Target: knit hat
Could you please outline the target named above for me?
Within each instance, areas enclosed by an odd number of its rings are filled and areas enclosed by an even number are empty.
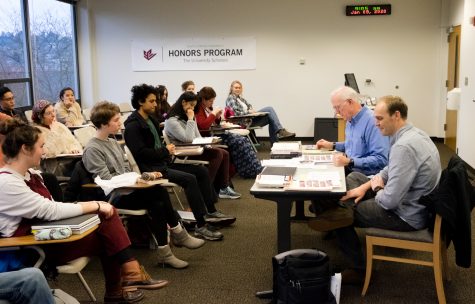
[[[51,105],[51,103],[49,101],[45,100],[38,100],[34,105],[32,109],[32,120],[35,122],[41,121],[41,114],[47,106]]]

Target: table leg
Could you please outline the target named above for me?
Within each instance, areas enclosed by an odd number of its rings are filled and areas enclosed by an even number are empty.
[[[305,206],[304,201],[295,201],[295,215],[292,217],[291,218],[292,221],[308,221],[309,219],[310,218],[305,215]]]
[[[292,204],[292,200],[281,199],[276,201],[277,205],[277,249],[278,253],[284,252],[290,250],[291,246],[291,242],[290,219],[290,215]]]
[[[278,253],[284,252],[290,250],[291,242],[290,215],[292,204],[292,200],[281,199],[276,201],[277,207],[277,249]],[[273,295],[273,290],[267,290],[265,291],[260,291],[256,292],[255,296],[262,299],[271,299]]]

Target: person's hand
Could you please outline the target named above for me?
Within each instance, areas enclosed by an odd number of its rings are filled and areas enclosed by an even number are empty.
[[[191,108],[190,108],[186,110],[186,113],[188,120],[193,120],[194,116],[194,114],[195,114],[193,109]]]
[[[248,113],[250,113],[251,114],[256,112],[254,109],[250,108],[248,109]]]
[[[375,175],[371,180],[371,188],[376,192],[384,188],[385,185],[383,180],[381,176],[379,175]]]
[[[114,207],[110,204],[106,202],[98,201],[96,202],[99,203],[99,208],[98,213],[104,215],[104,216],[106,219],[111,217],[113,215],[114,211]]]
[[[364,186],[363,188],[364,185],[361,186],[347,191],[346,195],[339,200],[344,201],[355,198],[354,199],[355,205],[359,203],[366,193],[366,190]]]
[[[168,144],[166,147],[169,152],[169,154],[173,155],[174,153],[175,155],[175,145],[173,144]]]
[[[316,145],[317,149],[322,149],[322,148],[330,150],[333,148],[333,143],[323,139],[321,139],[317,141]]]
[[[157,180],[158,179],[159,179],[163,177],[163,174],[162,173],[158,171],[155,171],[153,172]]]
[[[80,154],[80,151],[75,149],[76,150],[72,150],[71,153],[72,154]]]
[[[337,154],[335,154],[333,158],[333,162],[335,166],[339,167],[343,166],[347,166],[349,164],[350,160],[350,159],[343,154],[339,153]]]
[[[222,113],[223,115],[223,110],[220,108],[214,108],[213,112],[212,112],[215,116],[216,117],[221,117]]]

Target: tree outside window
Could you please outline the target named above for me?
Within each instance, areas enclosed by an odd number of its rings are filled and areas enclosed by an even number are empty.
[[[17,106],[27,106],[33,103],[31,96],[34,96],[34,100],[45,99],[54,102],[58,100],[59,91],[64,87],[68,86],[73,87],[78,95],[78,80],[74,15],[74,9],[73,5],[53,0],[2,0],[0,14],[0,85],[9,86],[15,93]],[[24,27],[28,21],[28,32]]]

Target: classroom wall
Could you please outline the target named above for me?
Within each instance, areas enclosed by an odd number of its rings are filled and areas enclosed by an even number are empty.
[[[174,102],[180,93],[180,85],[184,80],[193,79],[199,88],[205,85],[213,86],[217,92],[216,104],[223,107],[230,83],[234,78],[243,81],[245,97],[257,108],[269,105],[274,106],[284,126],[299,136],[313,137],[313,117],[333,117],[333,112],[329,102],[329,92],[344,83],[343,73],[355,72],[361,93],[376,97],[393,93],[403,97],[409,105],[409,120],[432,136],[443,137],[443,124],[445,120],[445,82],[447,61],[446,56],[446,25],[457,16],[457,9],[449,14],[446,8],[453,4],[447,0],[404,0],[392,1],[392,16],[348,17],[344,15],[345,5],[353,2],[340,0],[324,1],[307,0],[285,1],[264,0],[220,1],[211,0],[189,1],[184,0],[166,1],[144,0],[81,0],[78,9],[79,51],[82,99],[86,106],[103,99],[119,103],[130,100],[130,87],[138,83],[164,84],[169,88],[169,101]],[[132,72],[131,67],[131,43],[132,39],[243,37],[256,36],[257,46],[257,69],[248,71],[188,71]],[[299,58],[307,60],[305,65],[299,65]],[[364,79],[372,79],[368,86]],[[386,3],[386,1],[373,1],[373,3]]]
[[[475,58],[474,54],[475,46],[475,27],[474,23],[475,11],[475,0],[465,0],[464,16],[462,25],[461,40],[460,87],[462,92],[460,109],[458,113],[457,146],[459,154],[472,168],[475,168],[475,138],[473,134],[475,127],[475,121],[474,117],[475,111]]]

